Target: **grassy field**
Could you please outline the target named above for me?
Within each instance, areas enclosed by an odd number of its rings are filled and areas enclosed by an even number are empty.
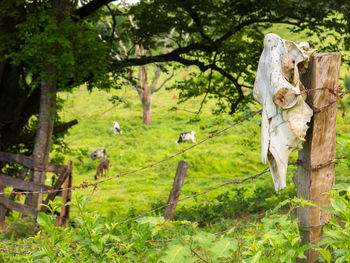
[[[233,121],[232,117],[215,117],[210,114],[210,109],[206,108],[200,122],[189,122],[195,115],[187,111],[196,111],[199,101],[191,101],[183,105],[177,105],[176,93],[163,90],[155,94],[152,107],[153,125],[147,126],[142,124],[142,108],[137,95],[133,90],[114,91],[107,93],[99,90],[89,94],[83,87],[70,94],[60,94],[66,101],[63,111],[64,120],[78,119],[79,124],[72,128],[65,140],[72,149],[71,155],[66,156],[74,161],[74,184],[79,184],[84,181],[92,181],[99,161],[92,161],[89,157],[90,151],[98,147],[105,147],[110,161],[110,178],[120,173],[136,169],[160,160],[172,155],[191,145],[191,143],[175,144],[180,132],[195,130],[197,134],[197,141],[202,140],[214,132],[230,125]],[[256,173],[262,170],[265,166],[259,163],[259,118],[255,116],[253,120],[230,130],[177,157],[146,170],[132,174],[101,184],[89,205],[89,209],[99,209],[103,213],[113,210],[122,213],[131,208],[142,209],[149,209],[151,202],[166,201],[168,196],[179,160],[184,160],[189,163],[189,169],[181,195],[185,196],[236,178]],[[114,107],[107,99],[114,94],[122,95],[127,103]],[[123,133],[119,135],[114,134],[111,128],[114,120],[119,121]],[[175,106],[179,106],[177,111],[168,111]],[[258,184],[267,182],[263,180],[252,185]],[[78,191],[87,194],[90,190]]]
[[[173,91],[162,90],[154,95],[152,109],[153,125],[147,126],[142,124],[142,106],[136,92],[124,86],[121,90],[108,92],[96,90],[91,93],[82,87],[71,93],[62,93],[58,95],[66,101],[62,110],[63,121],[68,121],[76,118],[79,122],[70,131],[64,140],[72,150],[65,155],[66,159],[72,159],[74,164],[74,185],[78,185],[84,181],[94,181],[94,176],[99,160],[92,161],[89,157],[91,150],[100,147],[105,147],[110,161],[109,178],[121,173],[137,169],[170,156],[193,144],[189,143],[179,144],[175,143],[180,132],[195,130],[199,141],[228,126],[240,118],[241,114],[233,116],[212,116],[211,111],[213,104],[206,104],[200,122],[191,122],[198,107],[201,99],[195,99],[184,104],[177,105],[177,93]],[[148,169],[100,184],[88,205],[87,210],[96,210],[105,215],[124,216],[130,209],[140,212],[166,202],[172,185],[178,162],[183,159],[190,164],[181,197],[187,196],[238,178],[242,178],[261,172],[266,166],[260,162],[260,115],[253,118],[242,123],[190,150],[170,160]],[[338,149],[339,154],[346,152],[345,143],[350,140],[347,135],[350,129],[348,116],[344,119],[338,118]],[[251,194],[259,187],[274,188],[269,173],[255,180],[243,184],[248,190],[247,195]],[[195,202],[216,203],[215,197],[237,186],[226,186],[197,199]],[[290,186],[285,191],[293,191],[292,176],[296,171],[296,167],[290,166],[288,170],[288,181]],[[115,106],[108,99],[113,95],[122,96],[126,102]],[[121,126],[122,135],[114,134],[111,128],[116,119]],[[337,172],[343,181],[346,171],[346,164],[340,164],[337,168]],[[76,191],[73,196],[73,202],[76,195],[89,195],[92,188]],[[194,205],[195,201],[193,199],[181,203],[178,207]],[[298,154],[294,152],[289,160],[296,160]],[[253,105],[251,110],[259,109],[258,105]],[[170,109],[177,107],[176,111]]]

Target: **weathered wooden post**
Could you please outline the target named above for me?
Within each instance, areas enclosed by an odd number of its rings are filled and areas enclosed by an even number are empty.
[[[318,207],[302,207],[297,209],[297,214],[300,227],[305,228],[310,232],[301,232],[302,241],[302,245],[309,243],[316,244],[322,239],[322,228],[332,216],[319,208],[330,205],[328,198],[324,193],[329,191],[334,183],[335,170],[333,161],[336,156],[336,129],[337,107],[337,98],[334,92],[338,87],[338,82],[340,69],[341,57],[341,53],[324,53],[322,54],[316,54],[311,60],[306,73],[301,78],[304,85],[309,90],[307,101],[309,105],[312,105],[314,113],[303,145],[303,149],[299,151],[299,158],[298,173],[294,180],[297,190],[297,196],[306,200],[311,200]],[[305,252],[307,258],[298,262],[316,262],[320,254],[316,251],[311,249]]]
[[[70,209],[70,205],[66,205],[66,203],[71,201],[71,190],[73,177],[72,174],[72,161],[70,160],[68,161],[67,172],[68,174],[64,182],[64,190],[62,190],[62,202],[64,206],[61,209],[60,215],[56,218],[56,222],[54,223],[58,226],[63,226],[68,227],[69,225]]]
[[[188,163],[185,163],[187,162],[181,160],[178,165],[172,189],[169,196],[166,209],[165,208],[164,216],[165,220],[171,220],[173,219],[177,204],[179,196],[180,196],[182,186],[184,182],[184,179],[186,175],[188,167]]]
[[[6,225],[5,218],[7,210],[8,209],[4,206],[0,204],[0,230],[2,230],[6,229]],[[5,189],[4,185],[0,184],[0,192],[4,192]],[[4,197],[4,194],[0,194],[0,197]]]

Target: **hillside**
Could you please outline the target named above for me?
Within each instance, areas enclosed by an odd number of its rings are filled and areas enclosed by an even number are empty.
[[[198,122],[191,121],[198,108],[201,99],[195,99],[184,104],[177,105],[177,92],[163,89],[153,97],[152,114],[153,124],[149,126],[142,125],[142,107],[136,92],[127,87],[109,92],[94,90],[91,94],[82,87],[71,93],[61,93],[60,96],[66,101],[62,110],[63,121],[78,119],[79,123],[71,129],[65,140],[71,151],[65,154],[66,159],[72,159],[74,164],[74,184],[78,185],[84,181],[93,181],[99,160],[92,161],[89,157],[91,150],[105,146],[110,163],[109,177],[145,166],[170,156],[192,145],[191,143],[177,144],[175,142],[181,132],[194,130],[199,141],[228,126],[240,118],[242,114],[231,116],[215,116],[211,114],[213,103],[206,105]],[[100,184],[88,205],[88,210],[95,210],[104,215],[124,215],[130,210],[143,211],[166,202],[170,191],[178,162],[183,159],[190,164],[181,197],[187,196],[238,178],[243,178],[261,172],[266,166],[260,162],[260,116],[255,117],[240,124],[192,149],[187,152],[154,167]],[[229,190],[232,196],[237,194],[236,190],[244,186],[248,190],[243,194],[248,198],[261,186],[271,199],[278,198],[274,193],[272,179],[268,173],[257,179],[238,186],[226,186],[197,199],[183,202],[178,207],[189,207],[197,202],[214,205],[217,201],[215,197]],[[349,115],[344,118],[338,117],[338,156],[346,152],[345,143],[349,141]],[[293,195],[292,175],[296,172],[296,167],[290,166],[288,170],[289,187],[279,195]],[[337,175],[340,181],[344,179],[347,165],[341,163],[337,168]],[[125,102],[114,106],[109,99],[113,94],[123,98]],[[114,120],[119,122],[123,134],[114,134],[111,128]],[[89,195],[91,188],[77,191],[74,195]],[[289,160],[296,160],[298,154],[294,152]],[[259,109],[258,104],[251,109]]]

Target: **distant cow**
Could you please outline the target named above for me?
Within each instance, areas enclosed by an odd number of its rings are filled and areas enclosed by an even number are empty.
[[[191,142],[196,143],[196,135],[194,131],[190,131],[192,132],[187,132],[181,133],[177,142],[175,143],[179,143],[187,141],[193,141]]]
[[[94,177],[96,181],[100,176],[104,176],[108,175],[109,171],[109,158],[108,160],[106,156],[104,156],[102,160],[98,166],[97,169],[97,171]]]
[[[113,127],[112,128],[114,133],[118,133],[121,134],[122,133],[120,129],[119,123],[116,121],[113,122]]]
[[[92,160],[99,159],[97,158],[102,159],[106,156],[106,149],[102,147],[100,148],[98,148],[92,151],[90,155],[90,157]]]

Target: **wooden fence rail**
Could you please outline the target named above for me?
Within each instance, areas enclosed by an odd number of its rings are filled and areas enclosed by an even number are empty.
[[[9,187],[13,188],[11,194],[6,198],[4,194],[0,194],[0,228],[6,228],[5,217],[9,210],[13,210],[18,212],[25,216],[31,215],[36,217],[38,212],[48,212],[48,208],[43,206],[39,210],[33,207],[28,205],[28,200],[32,197],[30,192],[47,191],[53,190],[48,193],[46,198],[43,202],[46,206],[51,201],[52,201],[58,196],[62,196],[62,202],[64,205],[61,211],[58,215],[57,225],[68,226],[69,222],[70,207],[65,205],[66,203],[70,201],[71,191],[70,189],[60,190],[63,183],[65,188],[70,188],[72,185],[72,162],[69,160],[67,165],[50,164],[44,165],[35,163],[31,157],[3,152],[0,152],[0,162],[7,163],[15,163],[23,166],[19,178],[13,177],[0,173],[0,192],[4,192],[5,187]],[[52,172],[60,175],[53,186],[49,186],[42,184],[37,184],[30,181],[30,176],[34,169],[48,172]],[[15,201],[16,194],[21,192],[26,195],[26,200],[24,204]],[[25,180],[29,173],[29,181]]]

